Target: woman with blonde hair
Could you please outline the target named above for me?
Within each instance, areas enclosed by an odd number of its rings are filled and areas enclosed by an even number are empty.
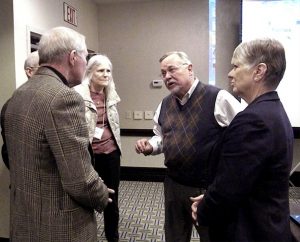
[[[112,75],[112,64],[108,57],[100,54],[96,54],[89,59],[82,84],[75,87],[75,90],[83,97],[85,104],[85,113],[89,131],[89,136],[94,155],[95,162],[94,166],[99,175],[107,186],[115,191],[115,193],[110,195],[112,202],[108,204],[104,211],[104,224],[105,234],[108,242],[118,241],[119,237],[118,230],[119,213],[118,204],[118,190],[120,179],[120,167],[121,145],[120,134],[119,117],[117,109],[117,104],[121,101],[116,91]]]

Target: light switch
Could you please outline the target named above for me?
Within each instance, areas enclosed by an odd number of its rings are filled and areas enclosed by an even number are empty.
[[[133,114],[133,119],[136,120],[142,120],[143,118],[143,111],[134,111]]]
[[[132,119],[132,111],[126,111],[125,114],[125,118],[128,119]]]
[[[163,85],[163,80],[153,80],[152,82],[152,86],[157,88],[161,88]]]

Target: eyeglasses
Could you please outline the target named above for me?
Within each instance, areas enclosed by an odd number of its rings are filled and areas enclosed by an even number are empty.
[[[177,72],[180,68],[181,67],[184,65],[188,65],[188,63],[183,63],[178,66],[169,66],[166,70],[162,70],[160,76],[163,78],[165,78],[167,74],[168,73],[172,74],[171,75]]]

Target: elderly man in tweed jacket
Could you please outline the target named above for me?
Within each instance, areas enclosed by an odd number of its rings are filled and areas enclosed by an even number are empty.
[[[92,166],[91,158],[88,148],[89,144],[88,131],[84,115],[84,103],[79,94],[70,87],[80,83],[85,70],[87,50],[84,37],[75,31],[64,27],[58,27],[52,29],[43,35],[39,44],[40,67],[34,76],[15,91],[7,106],[4,119],[5,134],[10,162],[11,186],[11,216],[10,241],[30,241],[34,242],[43,241],[81,242],[85,241],[97,241],[97,229],[94,209],[101,213],[110,200],[108,196],[113,190],[107,188]]]

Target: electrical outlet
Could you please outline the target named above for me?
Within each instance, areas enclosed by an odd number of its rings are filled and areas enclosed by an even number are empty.
[[[152,120],[154,115],[153,111],[146,111],[145,110],[144,115],[145,120]]]
[[[136,120],[142,120],[143,118],[143,111],[134,111],[133,114],[133,119]]]

